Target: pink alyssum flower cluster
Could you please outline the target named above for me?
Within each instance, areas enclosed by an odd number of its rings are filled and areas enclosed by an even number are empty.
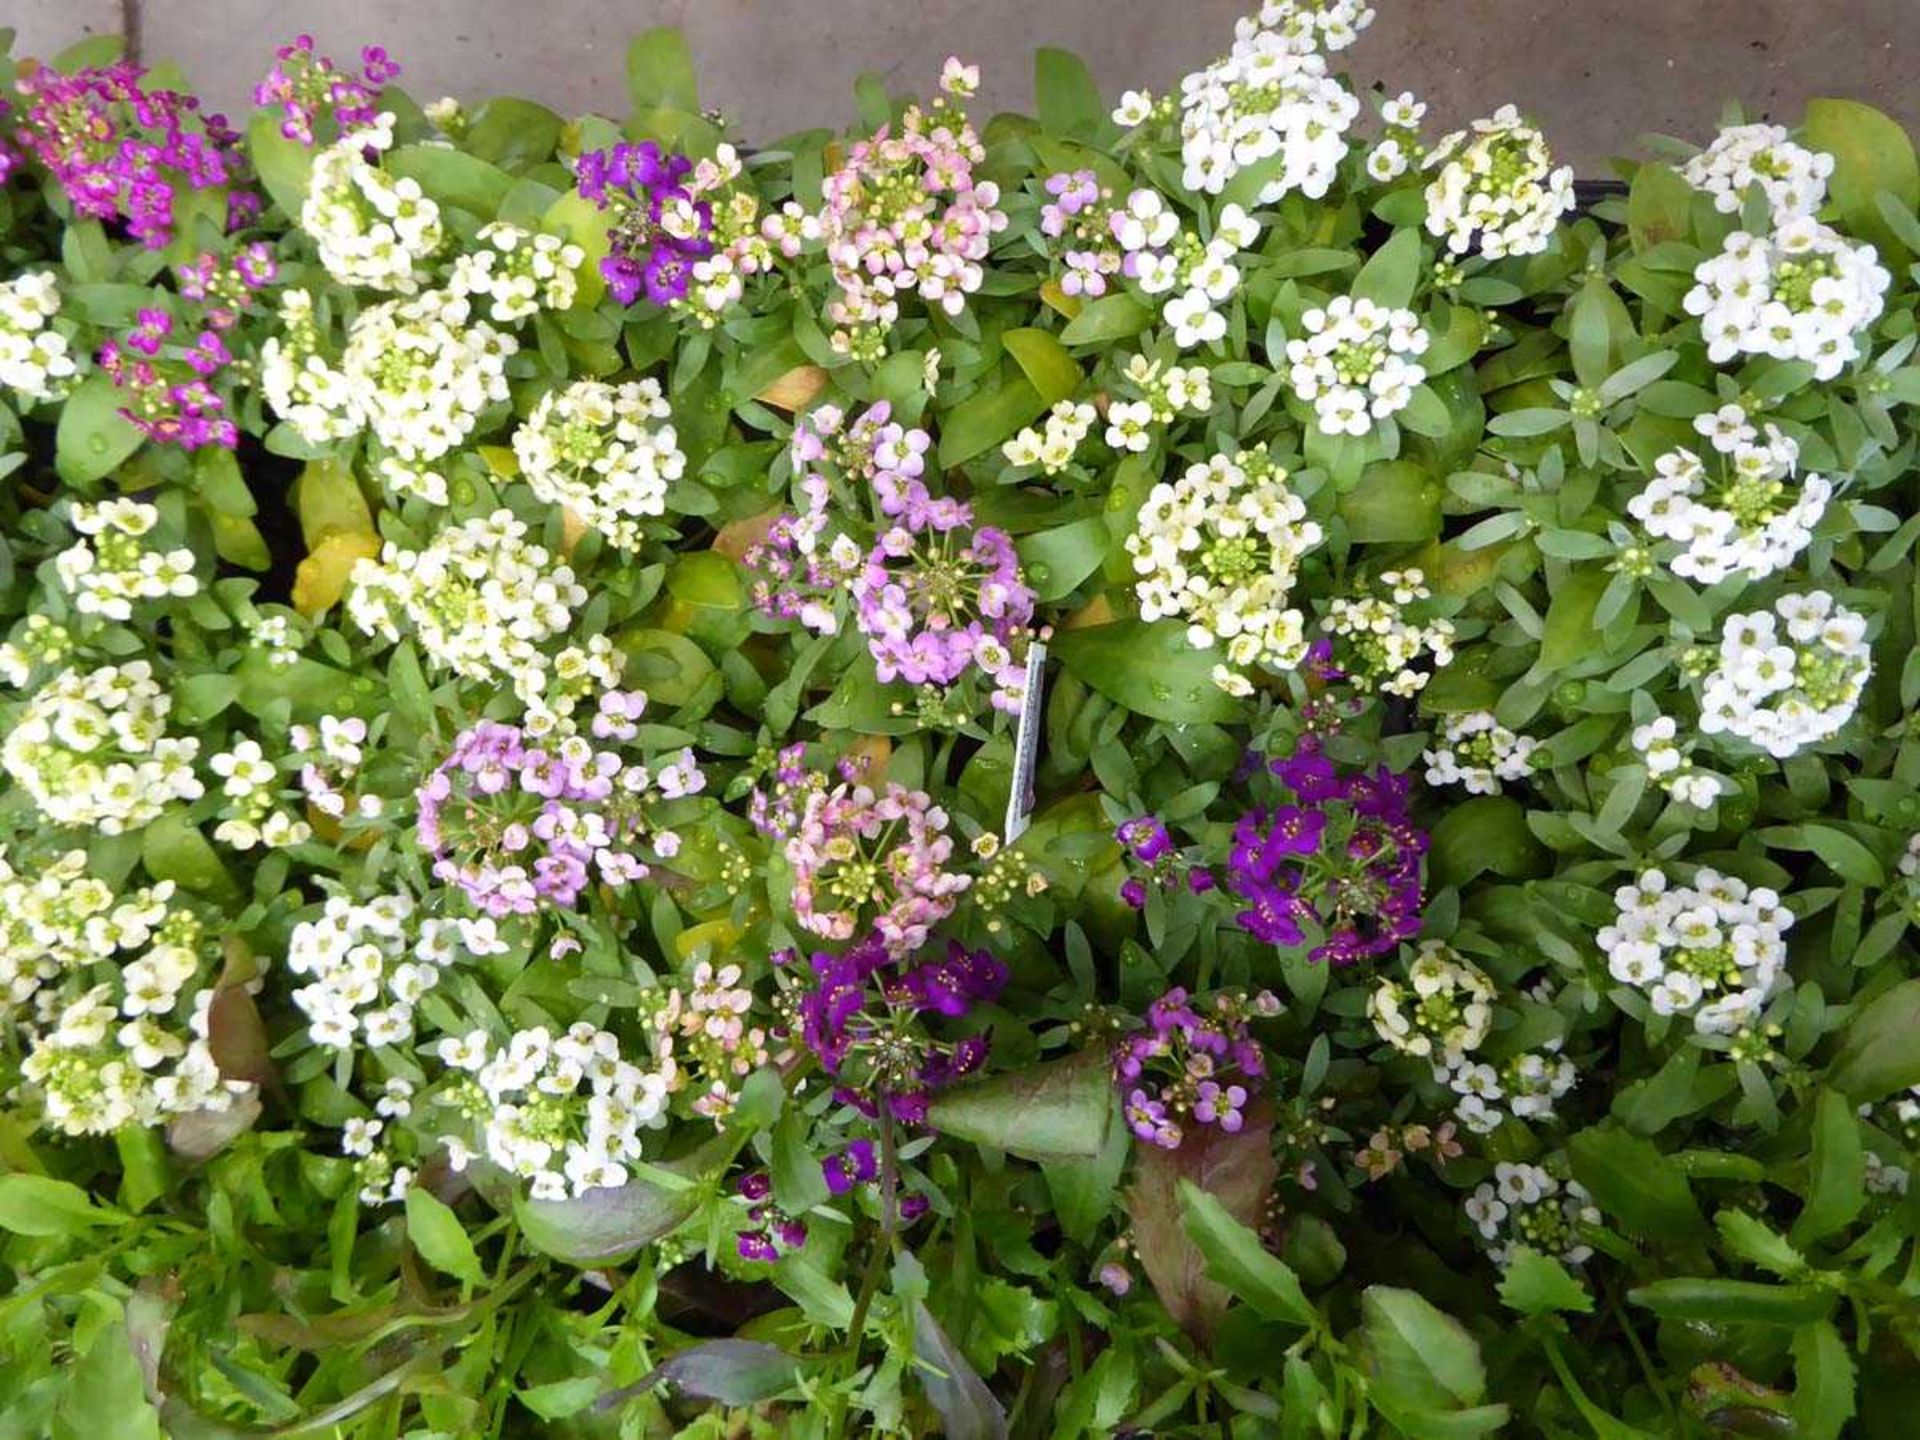
[[[980,287],[993,235],[1008,225],[996,183],[974,179],[973,167],[985,158],[985,150],[963,111],[943,96],[926,109],[912,105],[895,127],[887,126],[850,148],[845,165],[825,178],[820,230],[839,294],[827,306],[836,328],[831,338],[836,349],[870,361],[884,355],[887,334],[900,317],[900,297],[912,294],[954,316],[963,310],[967,295]],[[965,85],[948,80],[954,94],[965,94]]]
[[[925,943],[932,927],[950,915],[972,878],[947,868],[953,852],[947,813],[926,793],[889,782],[882,789],[844,783],[809,795],[797,825],[783,849],[793,873],[792,905],[800,925],[812,933],[832,940],[848,940],[870,927],[891,955],[909,954]]]

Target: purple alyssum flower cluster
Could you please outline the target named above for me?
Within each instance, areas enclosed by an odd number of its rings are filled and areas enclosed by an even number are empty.
[[[1225,889],[1244,905],[1237,922],[1257,938],[1280,947],[1305,943],[1311,930],[1325,936],[1310,952],[1310,958],[1344,964],[1388,953],[1420,932],[1423,893],[1422,869],[1429,838],[1414,822],[1409,809],[1410,779],[1384,767],[1346,772],[1329,756],[1319,734],[1303,734],[1292,753],[1262,766],[1289,792],[1284,802],[1250,809],[1236,823],[1224,879]]]
[[[276,51],[275,65],[255,88],[252,96],[256,105],[278,108],[281,114],[280,134],[307,147],[315,143],[321,123],[330,115],[342,133],[373,124],[378,114],[376,94],[400,75],[401,69],[380,46],[362,47],[360,72],[340,69],[331,58],[316,54],[313,36],[303,33]]]
[[[20,75],[19,89],[33,101],[19,125],[19,140],[61,185],[78,215],[125,224],[130,235],[151,249],[162,249],[172,242],[178,192],[227,189],[225,223],[233,230],[259,214],[260,196],[243,186],[248,174],[236,134],[219,114],[201,114],[199,98],[171,90],[143,86],[143,68],[126,61],[110,65],[85,67],[66,75],[45,65]]]
[[[632,305],[643,293],[650,302],[663,307],[687,296],[695,263],[714,253],[712,206],[685,183],[695,167],[689,157],[664,150],[651,140],[582,153],[577,165],[577,187],[581,196],[613,216],[608,252],[599,265],[610,291],[622,305]]]
[[[1197,1126],[1212,1126],[1227,1134],[1239,1133],[1266,1071],[1261,1049],[1248,1027],[1251,1019],[1279,1014],[1281,1002],[1269,991],[1250,997],[1225,991],[1214,996],[1209,1014],[1194,1007],[1185,988],[1174,987],[1157,999],[1146,1012],[1146,1029],[1126,1037],[1114,1050],[1113,1075],[1123,1092],[1124,1116],[1131,1132],[1143,1142],[1168,1150],[1179,1148]]]
[[[135,326],[123,338],[103,343],[97,357],[99,365],[128,399],[119,413],[153,441],[192,450],[212,445],[235,449],[240,435],[215,381],[235,360],[222,334],[237,324],[248,297],[277,278],[278,264],[269,246],[256,242],[227,257],[209,253],[177,269],[181,297],[197,303],[200,325],[177,327],[173,313],[153,306],[138,311]]]
[[[950,1041],[935,1037],[926,1026],[929,1019],[957,1020],[998,997],[1008,980],[1008,968],[987,950],[971,950],[952,940],[932,959],[899,958],[874,936],[838,954],[823,952],[812,955],[813,983],[800,993],[797,1009],[801,1040],[837,1084],[836,1097],[873,1119],[882,1113],[907,1125],[924,1123],[932,1092],[977,1069],[986,1057],[989,1040],[984,1032]],[[860,1165],[842,1159],[849,1189],[859,1178]]]
[[[593,881],[615,887],[646,878],[655,860],[671,858],[681,846],[679,833],[660,824],[653,812],[661,801],[699,794],[706,781],[690,749],[655,767],[640,763],[578,735],[547,743],[532,741],[520,727],[484,720],[466,730],[418,792],[418,839],[435,856],[435,878],[459,885],[479,910],[495,917],[534,913],[542,903],[564,908],[575,904]],[[638,692],[610,691],[600,697],[593,727],[595,738],[625,741],[633,739],[646,697]]]
[[[772,1199],[772,1182],[768,1171],[753,1171],[741,1176],[736,1185],[738,1195],[747,1202],[747,1225],[736,1236],[736,1252],[744,1260],[772,1262],[779,1258],[783,1247],[790,1251],[805,1246],[808,1232],[804,1222],[783,1212]]]

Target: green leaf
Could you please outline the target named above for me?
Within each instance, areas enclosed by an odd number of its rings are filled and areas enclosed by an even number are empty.
[[[1218,651],[1194,649],[1188,642],[1185,627],[1173,622],[1146,623],[1128,620],[1056,633],[1051,649],[1065,669],[1097,692],[1139,714],[1176,724],[1233,721],[1244,715],[1244,704],[1216,686],[1211,672],[1224,658]]]
[[[405,1213],[408,1238],[417,1252],[434,1268],[459,1280],[476,1285],[484,1284],[485,1274],[470,1238],[454,1211],[421,1185],[414,1185],[406,1192]]]
[[[1422,269],[1422,249],[1419,231],[1410,227],[1399,230],[1367,260],[1353,282],[1351,293],[1357,298],[1367,298],[1387,308],[1406,308],[1416,292]]]
[[[1005,1440],[1009,1433],[1006,1413],[997,1398],[942,1329],[924,1302],[916,1299],[911,1302],[914,1370],[926,1391],[928,1400],[944,1422],[944,1434],[951,1440]]]
[[[1486,1378],[1478,1344],[1459,1321],[1441,1311],[1415,1291],[1375,1284],[1362,1292],[1362,1335],[1366,1348],[1367,1371],[1372,1392],[1387,1405],[1404,1412],[1446,1412],[1477,1406],[1485,1395]]]
[[[927,1121],[932,1128],[967,1141],[1035,1159],[1062,1157],[1095,1158],[1101,1151],[1114,1099],[1105,1063],[1090,1053],[995,1075],[938,1093],[931,1103]]]
[[[55,467],[61,481],[84,488],[112,473],[143,444],[143,434],[119,413],[126,399],[106,373],[94,372],[71,393],[61,407],[55,438]]]
[[[1880,249],[1883,260],[1896,261],[1905,249],[1881,215],[1876,198],[1885,191],[1910,208],[1920,208],[1920,162],[1904,127],[1873,107],[1847,99],[1815,98],[1807,104],[1803,136],[1806,145],[1834,156],[1835,166],[1829,182],[1829,198],[1837,210],[1843,230],[1871,241]]]
[[[1544,622],[1537,668],[1544,673],[1558,671],[1595,651],[1593,616],[1611,577],[1605,569],[1597,566],[1574,570],[1554,589]]]
[[[147,1396],[140,1366],[125,1320],[118,1320],[98,1330],[85,1354],[74,1368],[61,1403],[53,1418],[51,1440],[161,1440],[159,1417]]]
[[[1088,302],[1060,333],[1060,340],[1068,345],[1105,345],[1136,335],[1152,322],[1153,310],[1129,292],[1121,291]]]
[[[1104,517],[1096,515],[1022,538],[1016,545],[1025,578],[1041,601],[1053,602],[1069,594],[1099,569],[1106,557],[1112,539]]]
[[[515,182],[497,166],[464,151],[445,146],[421,144],[398,147],[386,156],[384,168],[393,174],[414,179],[427,195],[443,206],[457,208],[483,220],[492,220]]]
[[[1790,1407],[1799,1440],[1839,1440],[1855,1412],[1855,1366],[1840,1335],[1830,1320],[1819,1320],[1796,1329],[1791,1344],[1796,1381]]]
[[[644,1392],[665,1381],[676,1392],[734,1407],[754,1405],[792,1389],[801,1372],[801,1362],[796,1357],[764,1342],[724,1337],[699,1343],[676,1353],[651,1371],[636,1387]]]
[[[1073,395],[1084,378],[1079,367],[1057,336],[1047,331],[1031,327],[1011,329],[1002,334],[1002,342],[1045,405],[1050,406]]]
[[[773,1133],[770,1167],[776,1200],[782,1210],[791,1215],[802,1215],[827,1199],[829,1195],[820,1158],[815,1155],[809,1143],[809,1129],[806,1119],[798,1110],[789,1109],[782,1116]]]
[[[1744,1210],[1726,1209],[1715,1215],[1715,1225],[1720,1234],[1722,1248],[1730,1255],[1787,1279],[1802,1274],[1808,1269],[1805,1257],[1784,1237],[1757,1217]]]
[[[1592,1195],[1597,1206],[1631,1233],[1647,1239],[1681,1241],[1696,1239],[1705,1226],[1683,1173],[1649,1141],[1613,1128],[1594,1128],[1574,1136],[1568,1147],[1575,1177]]]
[[[1920,980],[1911,979],[1899,983],[1867,1003],[1847,1025],[1827,1075],[1827,1084],[1855,1103],[1868,1103],[1920,1083],[1920,1046],[1914,1039],[1920,1032]]]
[[[699,109],[696,69],[684,37],[677,28],[664,26],[647,29],[634,37],[628,48],[626,67],[629,97],[635,113],[662,107],[697,113]]]
[[[0,1231],[35,1237],[78,1235],[93,1226],[126,1224],[129,1216],[96,1205],[85,1191],[67,1182],[40,1175],[19,1173],[0,1175]]]
[[[702,1191],[697,1181],[721,1162],[732,1142],[719,1136],[691,1155],[650,1168],[662,1179],[636,1178],[623,1187],[591,1190],[567,1201],[547,1201],[516,1195],[512,1208],[527,1242],[541,1252],[571,1264],[589,1266],[628,1255],[674,1231],[698,1209]]]
[[[260,113],[248,124],[247,149],[255,171],[273,201],[288,218],[297,222],[309,187],[313,156],[311,148],[280,134],[279,120],[273,113]]]
[[[1657,1281],[1629,1292],[1629,1300],[1663,1317],[1678,1320],[1794,1327],[1826,1319],[1839,1299],[1836,1290],[1810,1284],[1778,1285],[1713,1278],[1677,1278]]]
[[[1432,830],[1429,864],[1436,885],[1460,885],[1485,872],[1521,879],[1538,873],[1545,857],[1527,824],[1526,813],[1520,803],[1506,796],[1478,796],[1447,809]]]
[[[1053,134],[1088,141],[1096,140],[1109,119],[1097,85],[1081,58],[1063,49],[1043,47],[1035,51],[1034,89],[1037,114],[1042,125]]]
[[[181,810],[171,808],[142,831],[142,865],[156,881],[170,881],[195,894],[229,898],[238,894],[238,887],[215,850],[199,829]]]
[[[941,467],[952,469],[999,445],[1044,413],[1050,405],[1024,376],[1012,376],[997,385],[976,392],[942,418],[938,457]]]
[[[1631,244],[1636,252],[1643,253],[1659,244],[1686,239],[1690,233],[1692,204],[1696,192],[1677,171],[1663,164],[1649,162],[1637,167],[1628,194],[1627,221]]]
[[[1357,487],[1340,495],[1336,504],[1352,540],[1357,543],[1413,544],[1436,538],[1442,527],[1441,487],[1424,468],[1409,461],[1388,461],[1366,468]]]
[[[1583,1285],[1572,1277],[1558,1259],[1526,1246],[1519,1246],[1513,1250],[1504,1268],[1498,1290],[1503,1303],[1528,1317],[1559,1312],[1592,1313],[1592,1297]]]
[[[1816,1102],[1805,1204],[1790,1233],[1794,1245],[1802,1247],[1840,1230],[1858,1216],[1865,1203],[1864,1177],[1865,1161],[1858,1120],[1852,1105],[1837,1091],[1822,1089]]]
[[[1313,1330],[1321,1328],[1320,1316],[1305,1294],[1294,1271],[1264,1247],[1257,1232],[1231,1215],[1219,1200],[1184,1179],[1178,1184],[1185,1232],[1206,1259],[1206,1274],[1268,1319]]]

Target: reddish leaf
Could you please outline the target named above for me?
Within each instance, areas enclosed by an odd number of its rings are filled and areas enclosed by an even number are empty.
[[[1196,1339],[1206,1339],[1228,1306],[1230,1292],[1206,1276],[1206,1258],[1185,1232],[1179,1182],[1186,1180],[1214,1196],[1236,1220],[1259,1229],[1278,1171],[1271,1149],[1272,1111],[1263,1101],[1248,1108],[1246,1125],[1231,1136],[1211,1126],[1193,1126],[1178,1150],[1139,1145],[1134,1182],[1127,1195],[1137,1256],[1169,1314]]]

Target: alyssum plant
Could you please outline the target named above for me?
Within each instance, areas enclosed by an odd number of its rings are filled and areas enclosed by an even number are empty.
[[[1509,106],[1442,138],[1412,95],[1357,94],[1337,65],[1374,13],[1358,0],[1269,0],[1178,93],[1104,100],[1070,55],[1038,54],[1035,117],[969,113],[977,73],[956,59],[911,103],[863,80],[856,126],[748,145],[700,107],[685,46],[656,30],[631,48],[629,117],[565,119],[526,99],[415,104],[377,47],[350,67],[291,43],[232,122],[103,43],[0,69],[0,1436],[652,1436],[1905,1437],[1920,1389],[1920,1190],[1908,1194],[1920,1124],[1920,861],[1915,148],[1895,122],[1851,101],[1816,101],[1797,127],[1731,122],[1704,150],[1660,140],[1585,206],[1545,137]]]

